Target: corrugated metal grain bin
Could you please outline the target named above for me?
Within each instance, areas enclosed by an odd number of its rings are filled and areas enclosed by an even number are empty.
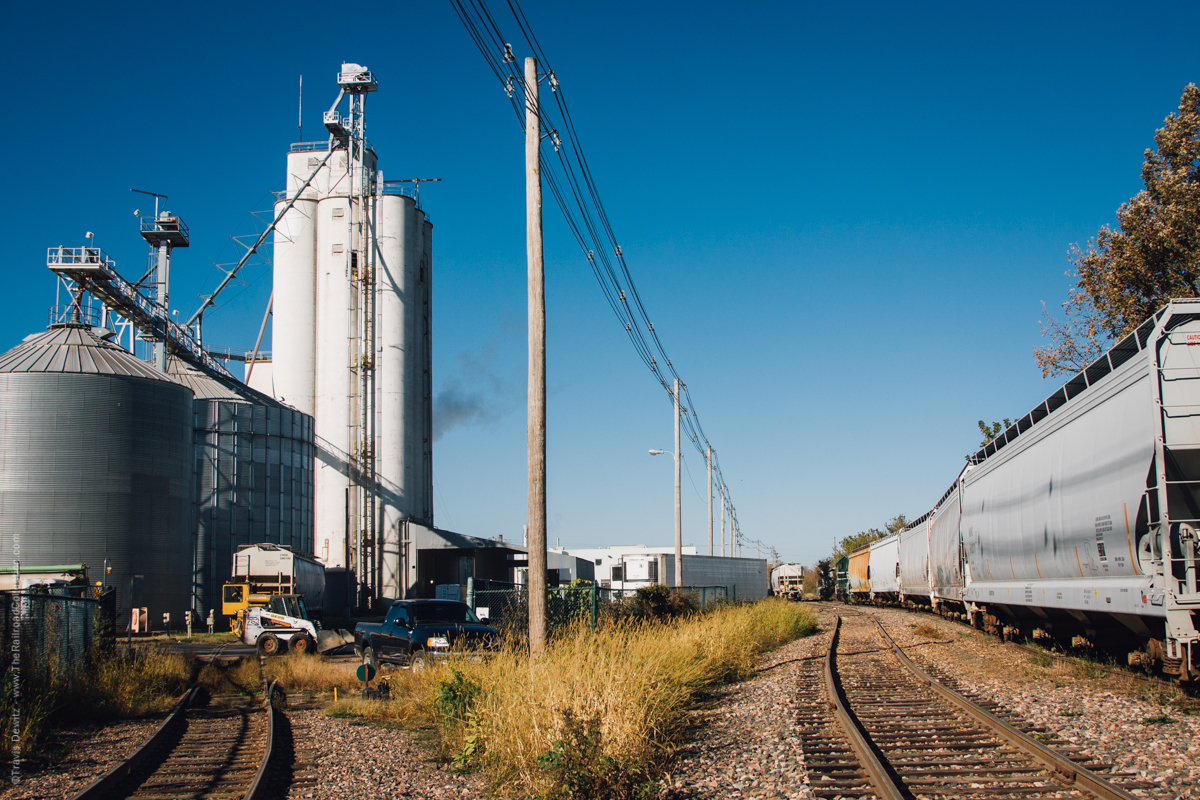
[[[0,561],[34,564],[86,563],[93,582],[101,579],[106,558],[113,571],[107,582],[122,589],[122,606],[130,604],[125,582],[134,576],[142,576],[141,606],[148,607],[151,621],[157,628],[165,611],[178,621],[189,605],[194,531],[192,392],[103,338],[108,332],[85,325],[55,325],[0,356]]]
[[[218,373],[201,370],[176,358],[168,361],[169,376],[194,392],[194,457],[198,510],[194,579],[197,611],[206,616],[210,608],[220,613],[220,588],[233,574],[233,556],[240,545],[266,543],[284,545],[305,554],[313,555],[313,418]]]

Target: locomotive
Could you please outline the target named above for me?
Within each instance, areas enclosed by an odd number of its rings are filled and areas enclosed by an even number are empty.
[[[1197,585],[1197,528],[1200,524],[1200,299],[1173,300],[972,456],[931,510],[899,532],[848,554],[844,592],[852,602],[897,602],[963,618],[982,629],[1008,637],[1054,638],[1081,647],[1127,648],[1130,664],[1157,664],[1164,673],[1189,682],[1200,672],[1200,590]]]

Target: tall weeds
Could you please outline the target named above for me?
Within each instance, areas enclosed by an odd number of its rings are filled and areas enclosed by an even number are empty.
[[[638,797],[655,777],[687,721],[688,708],[702,692],[751,675],[758,654],[815,631],[816,618],[805,608],[779,600],[747,606],[732,606],[672,623],[616,622],[591,633],[583,626],[556,638],[542,656],[532,658],[524,651],[512,647],[485,662],[453,664],[441,679],[472,686],[470,706],[440,717],[449,749],[471,751],[471,760],[483,768],[495,792],[540,797]]]
[[[12,757],[15,743],[22,758],[36,758],[42,754],[55,726],[61,724],[100,724],[117,718],[142,715],[167,710],[187,688],[192,670],[191,662],[181,656],[149,651],[128,659],[112,654],[96,653],[89,667],[69,674],[58,674],[47,686],[30,680],[23,683],[18,693],[14,693],[10,672],[0,693],[0,737],[0,751],[6,760]]]

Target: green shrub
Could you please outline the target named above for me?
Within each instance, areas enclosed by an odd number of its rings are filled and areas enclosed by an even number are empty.
[[[434,703],[434,707],[443,718],[461,722],[465,722],[482,688],[478,681],[467,676],[454,667],[450,667],[449,674],[438,679]]]
[[[600,717],[596,715],[580,720],[569,707],[562,712],[563,738],[553,742],[550,749],[536,759],[537,765],[550,781],[545,796],[548,800],[638,800],[652,796],[656,791],[656,783],[643,772],[623,769],[617,761],[604,753]]]

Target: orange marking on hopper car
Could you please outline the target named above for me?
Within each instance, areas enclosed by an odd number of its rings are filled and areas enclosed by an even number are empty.
[[[1082,569],[1081,562],[1078,552],[1078,548],[1077,546],[1074,548],[1077,559],[1077,565],[1079,569],[1081,577],[1085,577]]]
[[[1128,517],[1127,503],[1123,503],[1125,523],[1127,534],[1127,540],[1129,548],[1130,558],[1135,575],[1141,575],[1134,553],[1132,543],[1131,532]]]
[[[1043,578],[1040,573],[1040,566],[1038,560],[1037,554],[1035,551],[1034,555],[1035,561],[1035,568],[1037,572],[1039,579]]]
[[[1012,574],[1013,579],[1015,580],[1016,578],[1015,573],[1015,569],[1013,565],[1013,560],[1011,556],[1010,557],[1010,570]]]

